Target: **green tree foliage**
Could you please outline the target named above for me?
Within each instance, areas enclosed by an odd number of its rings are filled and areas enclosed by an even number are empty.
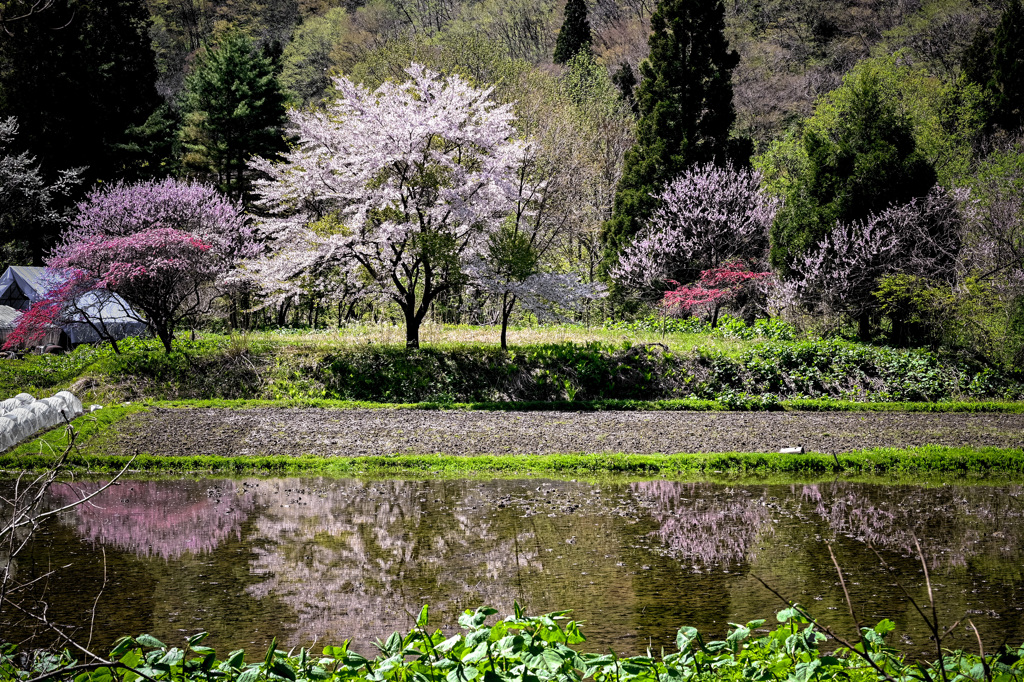
[[[994,32],[979,31],[969,50],[965,53],[963,63],[965,75],[973,81],[983,87],[990,100],[991,110],[990,122],[1006,130],[1014,130],[1024,125],[1024,12],[1020,0],[1011,0]]]
[[[149,17],[144,0],[106,0],[102,3],[82,0],[56,0],[44,11],[7,24],[0,36],[0,120],[13,115],[19,122],[20,132],[17,143],[21,150],[30,150],[51,183],[60,169],[85,167],[85,187],[97,180],[115,179],[124,163],[120,147],[128,127],[143,123],[160,102],[155,88],[156,68],[148,34]],[[37,262],[55,237],[55,225],[52,229],[27,228],[27,233],[16,237],[27,240]]]
[[[553,60],[556,64],[564,64],[571,58],[583,50],[589,52],[593,40],[587,14],[587,8],[585,0],[567,0],[565,8],[565,17],[557,37]]]
[[[298,27],[284,51],[281,83],[293,101],[306,105],[321,102],[332,86],[331,76],[339,67],[350,66],[352,59],[344,59],[343,49],[349,41],[351,19],[343,8],[333,8],[322,16],[311,16]]]
[[[857,65],[838,88],[820,99],[813,116],[799,128],[794,128],[765,145],[754,161],[765,178],[768,188],[777,194],[787,195],[796,179],[802,175],[809,162],[802,138],[807,129],[830,136],[847,112],[862,78],[873,79],[883,101],[909,122],[917,149],[934,167],[940,183],[947,187],[961,184],[970,174],[975,163],[975,150],[983,134],[988,113],[985,96],[980,86],[963,77],[948,82],[940,79],[899,52],[885,57],[865,60]]]
[[[867,70],[852,77],[838,95],[826,101],[805,128],[801,141],[806,158],[801,174],[790,183],[786,204],[771,229],[771,264],[785,274],[792,260],[812,247],[840,221],[848,223],[925,195],[936,182],[935,168],[918,149],[909,117],[896,109],[886,96],[877,74]]]
[[[276,75],[275,60],[256,51],[248,37],[232,33],[215,49],[205,50],[187,81],[182,103],[183,123],[180,134],[183,151],[182,164],[186,173],[212,180],[227,194],[235,198],[244,198],[249,188],[247,161],[254,156],[274,158],[286,148],[283,130],[285,119],[284,94]]]
[[[656,196],[669,181],[693,164],[712,162],[746,162],[750,153],[730,140],[730,131],[735,119],[731,73],[739,61],[739,55],[730,49],[724,34],[724,7],[721,0],[662,0],[651,19],[650,56],[640,66],[641,82],[636,94],[639,112],[636,143],[626,156],[623,174],[617,188],[613,216],[604,226],[605,263],[614,262],[620,249],[639,231],[657,206]]]

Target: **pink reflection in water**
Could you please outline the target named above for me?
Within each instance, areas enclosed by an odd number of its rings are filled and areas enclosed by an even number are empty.
[[[227,538],[241,538],[241,528],[254,506],[252,496],[239,491],[239,487],[234,481],[222,480],[213,485],[208,482],[179,481],[172,485],[165,481],[126,481],[105,490],[85,504],[81,504],[66,516],[64,522],[75,526],[79,534],[95,543],[116,547],[146,557],[153,556],[175,560],[185,554],[199,554],[212,551]],[[79,500],[103,486],[105,481],[54,484],[50,492],[55,506]]]
[[[873,547],[898,552],[907,556],[916,556],[915,538],[932,568],[966,566],[969,559],[985,553],[1004,558],[1016,556],[1024,542],[1024,487],[1015,484],[1002,488],[944,486],[933,488],[902,486],[887,487],[882,495],[877,488],[840,482],[804,486],[802,497],[812,503],[815,513],[823,519],[834,533],[865,543]]]
[[[655,533],[663,543],[666,553],[681,560],[704,566],[728,566],[733,563],[752,561],[755,557],[754,548],[762,535],[775,533],[771,521],[771,512],[764,495],[756,496],[747,490],[737,490],[704,483],[684,483],[658,480],[633,483],[630,488],[640,503],[660,526]]]

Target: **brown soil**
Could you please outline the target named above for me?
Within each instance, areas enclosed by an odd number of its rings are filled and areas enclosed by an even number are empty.
[[[840,453],[869,447],[910,447],[923,445],[1024,447],[1024,414],[833,413],[553,412],[467,412],[463,411],[290,409],[279,408],[227,409],[157,409],[132,415],[116,426],[108,450],[128,454],[139,452],[163,455],[299,455],[350,456],[440,452],[457,455],[582,453],[777,452],[780,448],[800,446],[811,452]]]

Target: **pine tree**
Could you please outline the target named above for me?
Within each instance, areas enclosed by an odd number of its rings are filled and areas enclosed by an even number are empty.
[[[731,73],[739,61],[738,53],[730,50],[724,34],[724,7],[721,0],[661,0],[651,20],[650,57],[640,64],[641,82],[636,92],[639,115],[636,143],[626,155],[623,175],[617,187],[612,218],[603,227],[602,235],[605,251],[605,269],[614,264],[620,250],[641,229],[658,205],[657,196],[666,185],[690,166],[700,163],[748,163],[749,152],[728,138],[735,119]]]
[[[228,195],[237,199],[244,199],[250,186],[246,164],[254,156],[273,158],[286,149],[283,130],[285,119],[284,94],[277,77],[275,59],[257,52],[248,38],[237,34],[227,36],[217,49],[207,50],[187,78],[182,104],[183,124],[180,137],[184,152],[181,162],[186,173],[213,180]]]
[[[556,45],[553,57],[554,63],[563,64],[581,51],[585,50],[589,52],[592,41],[592,36],[587,14],[587,8],[585,0],[567,0],[564,20],[556,40]]]
[[[1012,0],[1005,11],[995,32],[992,48],[993,78],[997,89],[995,93],[995,122],[1005,129],[1012,130],[1024,126],[1024,12],[1020,0]]]
[[[636,77],[629,62],[622,61],[618,70],[611,77],[612,83],[619,89],[622,99],[628,103],[635,116],[638,112],[638,109],[634,90],[637,84]]]
[[[967,78],[981,86],[989,99],[990,116],[988,123],[1011,131],[1024,125],[1024,12],[1020,0],[1011,0],[994,31],[981,29],[976,34],[972,43],[965,51],[962,60],[963,71]]]
[[[867,72],[850,81],[832,100],[837,110],[833,127],[807,126],[803,138],[808,161],[806,170],[796,181],[771,231],[771,264],[786,275],[793,260],[812,248],[839,223],[849,224],[926,195],[936,181],[935,169],[916,147],[911,123],[887,101],[879,85],[877,75]]]

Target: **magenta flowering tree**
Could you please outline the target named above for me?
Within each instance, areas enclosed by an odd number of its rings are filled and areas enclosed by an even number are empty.
[[[62,246],[59,254],[48,261],[48,267],[76,272],[76,276],[90,281],[94,288],[117,293],[133,307],[145,313],[148,324],[169,354],[175,326],[184,318],[201,311],[209,302],[209,294],[203,290],[214,281],[221,270],[219,260],[212,247],[195,236],[170,228],[156,228],[122,237],[103,237]]]
[[[700,272],[714,270],[732,262],[741,261],[754,270],[763,269],[768,247],[768,232],[782,201],[763,192],[760,187],[761,174],[747,169],[722,168],[707,164],[692,167],[671,183],[659,196],[661,204],[648,225],[621,254],[618,262],[611,270],[612,277],[622,285],[633,288],[663,290],[663,283],[671,279],[686,283],[695,282]]]
[[[489,237],[511,211],[523,189],[515,176],[524,156],[525,143],[515,140],[511,107],[493,104],[490,90],[476,89],[457,76],[445,78],[414,63],[407,71],[410,81],[384,84],[372,92],[344,78],[335,79],[339,97],[322,112],[294,111],[289,115],[299,141],[281,164],[260,158],[253,165],[270,179],[256,183],[261,208],[271,216],[261,225],[271,244],[271,255],[246,265],[252,277],[269,290],[279,290],[289,280],[334,262],[354,280],[367,283],[366,295],[396,303],[405,317],[407,348],[419,347],[419,328],[434,299],[467,280],[466,264],[485,249]]]
[[[18,317],[17,324],[5,341],[3,350],[11,350],[39,344],[45,340],[48,331],[58,327],[66,329],[75,328],[80,332],[84,328],[91,329],[94,338],[110,342],[115,352],[120,352],[117,342],[118,335],[128,326],[146,322],[124,300],[108,289],[96,287],[96,281],[80,270],[52,271],[48,284],[49,288],[46,294]]]
[[[774,277],[772,272],[752,272],[742,261],[734,261],[718,267],[703,271],[696,283],[689,285],[682,285],[672,279],[667,282],[677,288],[665,292],[662,304],[668,311],[678,315],[687,315],[703,312],[708,318],[712,327],[716,326],[719,314],[722,308],[733,304],[745,294],[749,295],[759,282]]]
[[[166,179],[134,184],[118,183],[109,188],[97,190],[78,206],[78,214],[65,239],[65,244],[83,241],[96,237],[109,238],[133,236],[155,228],[169,228],[195,237],[211,247],[211,256],[221,261],[225,279],[233,263],[258,255],[261,249],[255,238],[256,232],[248,223],[240,205],[230,200],[213,187],[202,183]]]
[[[121,184],[95,191],[78,206],[79,214],[62,242],[47,259],[47,266],[62,274],[62,284],[47,297],[52,310],[73,311],[84,290],[115,293],[135,309],[145,314],[146,321],[169,353],[176,325],[187,317],[205,312],[213,299],[227,287],[231,269],[239,259],[256,256],[261,249],[239,206],[208,185],[170,180],[127,185]]]

